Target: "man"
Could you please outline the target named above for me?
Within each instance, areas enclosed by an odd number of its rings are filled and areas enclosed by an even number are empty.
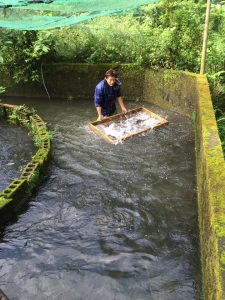
[[[112,69],[110,69],[105,73],[105,77],[104,80],[100,81],[96,87],[95,89],[94,100],[95,107],[97,111],[98,115],[98,121],[102,120],[105,116],[110,116],[116,113],[116,101],[117,101],[120,107],[122,112],[126,114],[127,110],[123,102],[123,100],[121,96],[121,91],[120,87],[121,83],[117,77],[116,71]]]

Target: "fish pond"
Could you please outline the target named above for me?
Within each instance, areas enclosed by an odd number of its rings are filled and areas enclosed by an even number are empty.
[[[36,109],[38,114],[48,123],[48,127],[55,132],[52,142],[52,159],[45,178],[36,193],[31,197],[27,206],[14,221],[1,228],[0,251],[0,287],[11,300],[82,300],[114,299],[119,300],[183,300],[200,299],[200,261],[198,253],[198,236],[194,131],[190,119],[173,112],[163,110],[148,103],[141,103],[147,108],[169,121],[169,125],[146,133],[115,145],[109,143],[88,129],[88,122],[96,120],[96,113],[91,102],[83,101],[72,102],[40,100],[12,100],[6,101],[16,104],[25,104]],[[1,121],[0,147],[1,161],[1,189],[18,175],[21,167],[25,165],[35,151],[32,141],[25,129],[13,126]],[[127,102],[127,107],[131,109],[137,106],[135,102]]]

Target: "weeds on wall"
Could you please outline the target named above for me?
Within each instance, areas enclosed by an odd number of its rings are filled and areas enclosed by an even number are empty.
[[[223,149],[224,155],[225,157],[225,71],[221,71],[214,74],[208,74],[208,77],[210,85],[215,113],[217,121],[217,124],[221,140],[221,142]]]
[[[37,186],[39,181],[40,181],[40,172],[38,171],[34,171],[31,176],[29,180],[28,181],[28,188],[30,192],[34,190]]]

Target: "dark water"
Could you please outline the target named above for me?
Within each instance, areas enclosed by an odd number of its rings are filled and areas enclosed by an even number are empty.
[[[0,191],[4,189],[10,182],[21,174],[22,169],[30,160],[31,156],[35,153],[35,149],[34,144],[30,136],[28,136],[28,131],[24,128],[14,125],[10,125],[1,119],[0,120]]]
[[[195,182],[194,133],[189,120],[175,113],[167,112],[155,107],[152,109],[170,121],[169,126],[129,140],[122,144],[111,145],[88,130],[87,121],[96,118],[92,103],[84,102],[70,103],[41,101],[37,102],[27,101],[28,105],[36,107],[39,113],[56,131],[53,141],[53,160],[49,169],[48,179],[41,186],[36,196],[31,199],[28,210],[20,216],[17,222],[5,228],[0,246],[0,286],[11,299],[35,300],[114,299],[118,300],[133,299],[174,300],[199,299],[200,282],[199,277],[200,271],[197,244],[197,216]],[[137,103],[128,103],[128,108],[133,108]],[[5,155],[5,149],[1,147],[1,155]],[[11,139],[10,146],[16,146]],[[146,108],[153,108],[146,103]]]

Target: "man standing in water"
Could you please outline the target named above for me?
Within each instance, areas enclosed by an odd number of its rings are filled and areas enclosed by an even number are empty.
[[[112,69],[110,69],[105,73],[105,77],[104,80],[100,81],[96,87],[95,89],[94,100],[95,107],[97,111],[98,115],[98,121],[102,120],[105,116],[110,116],[116,113],[116,102],[117,100],[120,107],[122,112],[126,114],[127,110],[123,102],[123,100],[121,96],[121,91],[120,87],[121,83],[117,77],[116,71]]]

